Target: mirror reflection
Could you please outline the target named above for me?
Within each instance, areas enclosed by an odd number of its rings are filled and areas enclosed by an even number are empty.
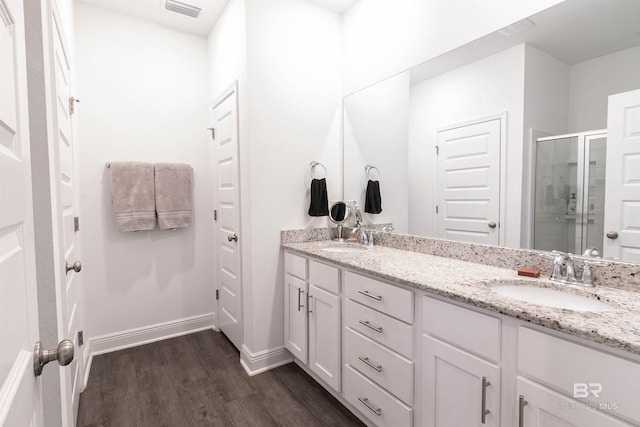
[[[367,223],[393,223],[397,232],[473,242],[605,256],[640,263],[640,240],[633,231],[640,229],[640,171],[640,142],[630,129],[640,130],[640,109],[629,108],[640,103],[640,33],[636,17],[640,16],[640,2],[633,0],[567,0],[558,5],[344,98],[344,198],[364,204],[368,179],[364,166],[373,164],[380,171],[379,188],[385,207],[379,214],[364,214]]]

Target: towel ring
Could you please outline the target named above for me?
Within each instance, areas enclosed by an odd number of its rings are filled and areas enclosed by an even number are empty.
[[[321,163],[316,161],[312,161],[310,164],[310,174],[313,179],[313,172],[314,168],[319,166],[320,167],[323,169],[324,173],[324,175],[315,179],[319,179],[326,178],[327,174],[327,170],[325,166]]]
[[[372,170],[375,170],[376,171],[378,176],[377,177],[376,179],[379,179],[381,176],[381,174],[378,168],[372,165],[369,165],[369,164],[364,167],[365,171],[367,180],[370,179],[371,179],[370,174]]]

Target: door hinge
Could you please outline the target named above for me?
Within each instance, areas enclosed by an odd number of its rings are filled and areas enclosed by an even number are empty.
[[[211,131],[211,136],[212,140],[215,140],[215,128],[212,127],[208,127],[210,128],[206,128]]]
[[[216,300],[219,300],[219,290],[216,290],[215,292]]]
[[[439,155],[439,146],[437,145],[435,146],[436,150],[436,155]]]
[[[69,100],[69,114],[71,115],[75,114],[75,104],[76,102],[80,102],[80,100],[75,98],[76,97],[70,97]]]
[[[217,210],[214,210],[214,221],[217,221]]]
[[[81,330],[77,332],[78,336],[78,345],[83,347],[84,343],[83,331]]]
[[[79,217],[74,217],[74,231],[77,232],[80,230]]]
[[[438,213],[439,209],[438,204],[437,206],[436,204],[435,209],[436,215]]]

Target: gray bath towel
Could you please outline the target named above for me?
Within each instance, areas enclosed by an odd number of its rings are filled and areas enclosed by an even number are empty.
[[[193,213],[193,170],[191,166],[183,164],[157,163],[155,167],[156,209],[158,217],[158,221],[160,229],[167,229],[186,228],[191,226]]]
[[[156,224],[155,201],[154,170],[153,164],[138,162],[114,162],[110,164],[112,202],[117,225],[120,231],[125,232],[131,231],[150,230],[154,229]]]

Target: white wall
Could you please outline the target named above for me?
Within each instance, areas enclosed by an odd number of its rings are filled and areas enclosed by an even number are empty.
[[[251,300],[245,299],[245,313],[250,311],[253,317],[245,319],[245,344],[254,353],[279,348],[283,345],[283,264],[280,247],[280,230],[285,229],[327,226],[326,218],[312,219],[307,214],[309,203],[309,162],[316,160],[326,165],[329,198],[342,199],[341,158],[342,105],[341,16],[311,3],[295,0],[246,0],[248,105],[249,137],[250,162],[240,167],[250,171],[251,201],[241,207],[251,213],[251,278],[244,281],[244,290],[250,290]]]
[[[265,354],[283,347],[283,264],[280,247],[280,231],[284,229],[325,227],[329,224],[326,218],[310,218],[307,214],[309,203],[309,162],[317,160],[327,168],[327,180],[330,199],[342,199],[342,165],[341,161],[342,97],[341,22],[340,15],[307,2],[296,0],[231,0],[208,40],[211,97],[215,98],[233,80],[238,80],[240,101],[240,162],[242,209],[243,281],[244,347],[252,354]]]
[[[640,46],[639,46],[573,65],[570,72],[571,85],[570,90],[570,105],[569,132],[577,132],[607,128],[607,116],[608,96],[613,94],[620,93],[640,88]]]
[[[344,32],[345,93],[349,93],[451,50],[563,1],[561,0],[490,0],[486,1],[466,0],[432,1],[416,0],[367,0],[358,2],[343,15]]]
[[[433,236],[435,198],[436,154],[435,150],[437,129],[474,120],[507,113],[506,153],[502,153],[506,160],[506,176],[500,179],[506,193],[507,218],[501,218],[501,231],[505,236],[506,246],[519,247],[520,217],[522,178],[522,135],[524,99],[524,44],[515,47],[438,76],[413,85],[411,89],[411,102],[410,106],[408,163],[409,175],[409,230],[411,234]]]
[[[393,223],[396,232],[408,234],[408,206],[409,202],[407,160],[409,117],[409,72],[399,74],[344,99],[344,154],[345,160],[344,181],[345,201],[357,200],[363,212],[364,223]],[[368,164],[378,167],[380,175],[380,188],[383,212],[377,215],[364,213],[365,193],[367,182],[364,166]],[[371,179],[378,179],[378,171],[371,171]]]
[[[520,247],[533,247],[532,235],[533,191],[534,162],[535,154],[535,135],[554,135],[567,133],[568,129],[569,105],[569,65],[534,47],[526,44],[525,51],[525,76],[523,146],[522,215]]]
[[[167,29],[145,21],[110,12],[80,3],[75,4],[75,22],[77,58],[78,114],[80,149],[77,157],[83,214],[80,233],[83,247],[83,281],[86,293],[87,335],[91,337],[116,334],[122,331],[212,313],[214,309],[213,276],[212,178],[207,123],[208,92],[206,40]],[[184,162],[193,165],[195,180],[195,207],[193,227],[181,230],[122,233],[117,230],[112,212],[109,173],[104,164],[110,161]]]

